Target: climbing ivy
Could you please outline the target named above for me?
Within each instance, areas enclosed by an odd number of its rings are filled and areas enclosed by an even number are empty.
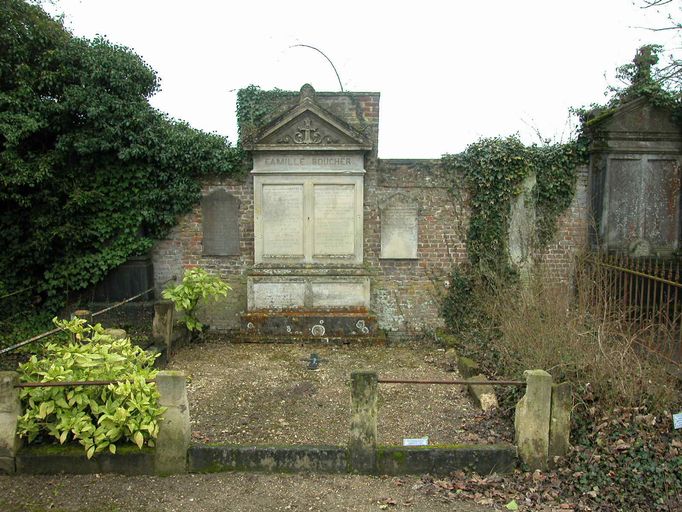
[[[470,198],[471,214],[467,239],[467,245],[470,263],[481,270],[494,273],[509,272],[507,246],[511,200],[520,193],[521,183],[534,172],[538,181],[535,188],[537,240],[544,245],[552,239],[558,216],[569,206],[572,199],[576,180],[576,166],[587,157],[584,144],[578,142],[526,146],[515,136],[482,139],[468,146],[462,154],[444,155],[443,162],[455,181],[462,175]]]
[[[255,85],[251,85],[239,90],[237,94],[237,119],[240,145],[248,145],[253,139],[257,132],[267,121],[291,107],[293,103],[284,100],[297,98],[297,93],[280,89],[264,90]]]

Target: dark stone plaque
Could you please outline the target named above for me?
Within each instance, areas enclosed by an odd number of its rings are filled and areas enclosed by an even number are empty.
[[[203,236],[203,256],[220,256],[239,255],[240,251],[239,236],[239,200],[223,189],[217,189],[202,198],[201,206],[202,210]]]

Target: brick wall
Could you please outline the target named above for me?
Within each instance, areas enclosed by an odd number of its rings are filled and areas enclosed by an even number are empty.
[[[589,220],[588,195],[588,166],[582,166],[577,170],[578,174],[575,193],[571,205],[558,219],[556,232],[553,241],[541,250],[536,252],[535,257],[540,263],[539,269],[548,281],[568,285],[572,283],[574,272],[576,254],[587,247]]]
[[[466,261],[466,235],[469,212],[466,197],[452,198],[449,182],[439,160],[378,160],[377,153],[379,110],[379,93],[316,93],[316,100],[321,106],[366,135],[374,147],[365,157],[364,206],[364,266],[371,275],[371,308],[378,318],[379,325],[391,333],[402,335],[430,332],[441,326],[440,303],[449,283],[449,277],[453,266]],[[202,193],[207,194],[216,188],[223,188],[239,199],[240,254],[235,256],[202,257],[201,209],[199,205],[189,214],[183,217],[167,238],[156,245],[153,254],[156,283],[163,282],[171,276],[182,276],[183,268],[199,265],[219,275],[234,288],[227,300],[206,306],[203,315],[212,328],[223,329],[238,328],[239,313],[246,310],[246,274],[252,268],[254,260],[254,222],[252,177],[247,173],[240,177],[228,180],[215,178],[204,181]],[[555,241],[537,255],[543,265],[559,282],[569,282],[573,267],[573,255],[586,239],[586,200],[587,170],[581,170],[577,192],[572,205],[561,217]],[[419,206],[417,260],[380,259],[380,207],[397,192],[407,196]],[[292,94],[292,107],[298,95]]]

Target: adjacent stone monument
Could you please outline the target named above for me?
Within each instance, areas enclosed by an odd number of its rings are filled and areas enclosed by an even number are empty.
[[[626,252],[634,256],[668,256],[680,247],[680,201],[682,177],[682,144],[679,126],[673,120],[671,111],[654,105],[644,97],[624,104],[614,111],[604,115],[590,124],[593,140],[590,147],[591,198],[595,224],[591,232],[593,246],[612,251]]]

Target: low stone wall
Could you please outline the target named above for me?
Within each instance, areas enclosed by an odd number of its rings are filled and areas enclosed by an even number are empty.
[[[445,474],[456,470],[475,471],[482,474],[512,471],[516,464],[517,448],[511,445],[464,445],[419,447],[381,446],[377,445],[378,399],[378,375],[369,371],[353,372],[351,376],[351,426],[348,446],[276,446],[190,445],[190,421],[184,374],[165,371],[158,374],[156,381],[161,396],[160,403],[167,408],[162,419],[155,449],[138,450],[132,447],[122,447],[117,454],[99,454],[88,460],[81,447],[67,446],[29,447],[21,449],[16,433],[16,425],[20,410],[17,373],[13,372],[0,372],[0,473],[31,473],[35,474],[70,473],[173,474],[186,472],[253,471],[388,474],[432,473]],[[540,370],[527,371],[527,393],[517,406],[516,431],[519,457],[533,469],[546,468],[551,462],[550,458],[567,453],[570,424],[570,391],[566,385],[552,385],[550,375]]]

